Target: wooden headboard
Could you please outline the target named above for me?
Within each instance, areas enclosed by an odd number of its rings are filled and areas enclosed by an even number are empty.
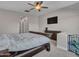
[[[30,31],[29,32],[31,33],[38,34],[46,36],[48,36],[48,34],[40,32]]]

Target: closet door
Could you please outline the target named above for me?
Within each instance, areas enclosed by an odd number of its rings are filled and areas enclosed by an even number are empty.
[[[27,33],[29,30],[29,23],[27,17],[23,18],[22,17],[20,24],[20,33]]]

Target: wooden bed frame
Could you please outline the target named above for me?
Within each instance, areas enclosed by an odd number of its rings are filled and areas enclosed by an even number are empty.
[[[15,51],[13,55],[12,53],[14,52],[9,52],[12,54],[8,57],[31,57],[40,52],[46,49],[46,51],[50,51],[50,44],[48,43],[41,45],[37,47],[32,48],[27,50],[21,51]]]
[[[48,37],[48,34],[40,32],[30,31],[29,32],[29,33],[40,34],[38,35],[43,35],[47,37]]]
[[[32,48],[27,50],[21,51],[8,52],[6,53],[9,55],[7,55],[3,54],[5,55],[0,55],[0,57],[31,57],[40,52],[44,50],[45,49],[48,51],[50,51],[50,43],[46,43],[46,44],[41,45],[37,47]],[[28,31],[31,33],[39,34],[42,35],[46,36],[46,34],[38,32]],[[29,51],[30,51],[30,52],[29,53]]]

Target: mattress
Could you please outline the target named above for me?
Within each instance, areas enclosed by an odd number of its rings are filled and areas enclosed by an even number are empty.
[[[15,34],[1,34],[0,37],[0,50],[7,49],[9,49],[9,51],[18,51],[25,50],[35,47],[45,44],[45,43],[49,43],[50,42],[49,38],[48,38],[45,36],[40,35],[31,33],[23,33],[19,34],[17,33]]]

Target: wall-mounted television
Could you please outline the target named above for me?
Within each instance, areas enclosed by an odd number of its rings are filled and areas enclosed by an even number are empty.
[[[47,18],[47,24],[57,24],[58,22],[58,17],[57,16],[53,17]]]

